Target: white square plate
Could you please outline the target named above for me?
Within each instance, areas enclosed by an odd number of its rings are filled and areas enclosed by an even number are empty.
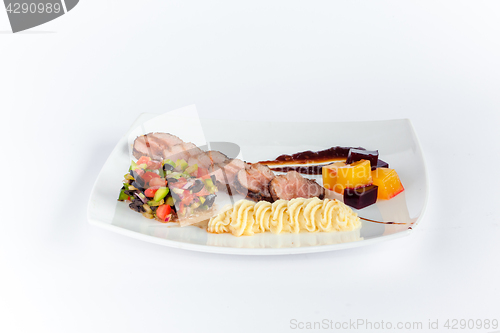
[[[88,206],[88,218],[90,223],[127,236],[162,245],[205,252],[233,254],[286,254],[319,252],[363,246],[408,235],[422,217],[426,204],[428,187],[425,167],[421,150],[410,121],[406,119],[381,121],[329,123],[254,122],[202,119],[202,124],[207,142],[231,142],[239,145],[244,160],[251,162],[273,159],[282,154],[290,154],[306,150],[319,150],[337,146],[360,146],[370,150],[378,150],[381,158],[397,171],[406,190],[390,200],[378,202],[357,212],[359,216],[379,221],[396,221],[404,224],[381,224],[363,221],[361,229],[349,232],[285,234],[276,235],[268,233],[239,237],[228,234],[211,234],[196,226],[179,227],[150,220],[131,210],[126,203],[117,201],[123,178],[129,167],[130,162],[127,139],[128,133],[120,140],[103,167],[93,187]],[[158,115],[144,112],[132,125],[132,129]]]

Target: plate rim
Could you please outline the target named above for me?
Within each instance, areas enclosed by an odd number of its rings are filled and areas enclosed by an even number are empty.
[[[404,121],[409,124],[412,136],[422,160],[425,179],[425,196],[421,211],[412,228],[399,232],[374,238],[351,242],[335,244],[298,247],[274,248],[242,248],[195,244],[161,238],[145,234],[127,229],[95,219],[92,215],[91,199],[93,198],[104,168],[107,165],[111,158],[121,146],[123,141],[127,141],[128,133],[132,130],[142,117],[159,115],[155,113],[143,112],[137,117],[129,129],[119,140],[107,158],[100,170],[91,190],[87,207],[87,218],[89,223],[107,230],[136,239],[155,244],[181,249],[208,253],[236,255],[283,255],[326,252],[331,251],[362,247],[408,236],[412,233],[423,218],[425,214],[429,197],[429,184],[428,173],[425,159],[418,136],[410,119],[406,118],[381,120],[355,121],[340,121],[331,123],[346,123],[400,121]],[[214,118],[202,118],[204,119],[217,120]]]

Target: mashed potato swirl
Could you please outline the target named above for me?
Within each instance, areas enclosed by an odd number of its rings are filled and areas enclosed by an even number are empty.
[[[254,209],[254,216],[255,222],[254,229],[256,233],[258,232],[260,233],[270,231],[270,223],[272,211],[272,204],[266,201],[260,201],[255,204]]]
[[[240,200],[234,204],[233,210],[231,214],[231,222],[229,225],[230,230],[233,235],[238,236],[246,235],[250,236],[254,234],[254,229],[253,227],[255,223],[254,213],[254,209],[255,203],[251,201],[247,200]]]
[[[219,214],[210,219],[207,230],[211,233],[231,233],[236,236],[248,236],[269,231],[276,234],[283,233],[320,232],[349,231],[361,228],[361,223],[358,216],[347,206],[337,200],[326,199],[322,200],[315,197],[310,199],[299,198],[290,200],[278,200],[272,204],[265,201],[255,202],[247,200],[240,200],[233,206],[229,205],[223,208]]]
[[[232,205],[225,205],[219,213],[219,214],[211,218],[208,226],[207,231],[213,233],[226,233],[230,232],[229,225],[231,221],[231,215],[233,211]]]

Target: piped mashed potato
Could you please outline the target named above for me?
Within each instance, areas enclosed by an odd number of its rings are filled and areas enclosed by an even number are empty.
[[[315,197],[310,199],[298,198],[290,200],[278,200],[271,204],[266,201],[255,202],[247,200],[241,200],[232,205],[225,206],[218,215],[210,219],[207,230],[212,233],[231,233],[235,236],[248,236],[269,231],[276,234],[285,233],[318,232],[352,231],[361,227],[360,219],[351,209],[340,201],[327,199],[321,200]]]

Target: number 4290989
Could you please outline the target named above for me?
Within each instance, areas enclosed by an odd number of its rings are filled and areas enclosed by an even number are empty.
[[[456,319],[449,319],[445,322],[444,327],[448,329],[497,329],[499,325],[498,324],[498,320],[496,319],[491,320],[487,319],[476,319],[478,320],[470,319],[469,320],[463,319],[460,320]]]
[[[37,3],[39,4],[31,3],[9,3],[6,9],[8,13],[21,14],[32,13],[30,14],[39,13],[59,13],[62,9],[60,3]]]

